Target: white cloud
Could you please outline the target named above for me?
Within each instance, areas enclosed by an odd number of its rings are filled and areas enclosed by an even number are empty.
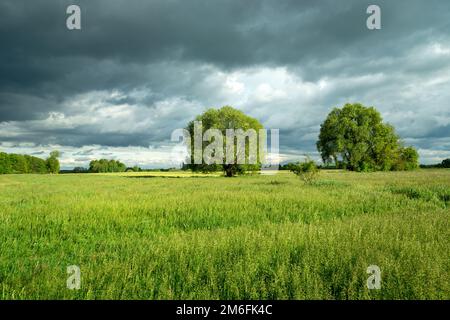
[[[450,113],[449,66],[434,70],[419,77],[406,74],[404,70],[370,72],[356,76],[352,75],[326,76],[308,82],[291,69],[284,67],[255,66],[225,71],[211,65],[198,65],[192,64],[189,73],[181,74],[178,82],[169,83],[177,88],[174,94],[154,99],[154,91],[144,86],[127,91],[116,90],[95,90],[76,95],[62,102],[63,106],[60,110],[52,110],[44,118],[36,120],[0,122],[0,141],[33,141],[37,145],[58,144],[58,132],[64,132],[76,140],[79,135],[89,135],[91,143],[85,143],[81,150],[88,148],[107,150],[115,157],[132,164],[151,165],[158,163],[170,163],[170,157],[164,148],[158,151],[137,146],[123,147],[95,147],[95,138],[118,134],[149,138],[147,145],[162,146],[170,139],[170,133],[175,129],[183,127],[198,114],[208,107],[218,107],[229,104],[260,120],[267,128],[280,129],[281,154],[296,149],[298,155],[305,154],[304,150],[314,150],[320,124],[331,108],[349,102],[360,102],[366,105],[373,105],[383,114],[384,120],[394,125],[403,138],[417,146],[423,146],[423,142],[411,138],[424,137],[433,129],[450,124]],[[70,156],[77,148],[61,145],[60,149],[68,150],[62,161],[64,166],[79,165],[86,162]],[[424,149],[421,153],[421,162],[440,160],[444,153],[432,154]],[[38,132],[47,140],[35,141],[30,138]],[[436,50],[445,55],[446,47],[440,46]],[[408,65],[414,65],[411,57],[407,57]],[[128,145],[133,145],[134,141],[130,137]],[[94,157],[101,156],[100,151]]]

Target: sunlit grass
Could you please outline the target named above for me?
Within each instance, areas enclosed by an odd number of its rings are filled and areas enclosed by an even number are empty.
[[[0,298],[9,299],[240,299],[450,299],[449,210],[450,170],[420,170],[415,172],[359,173],[336,171],[322,172],[318,182],[306,186],[293,174],[282,172],[276,175],[228,178],[183,172],[152,172],[116,174],[14,175],[0,176]],[[79,265],[82,273],[81,291],[66,289],[67,265]],[[382,290],[368,290],[366,268],[374,263],[382,270]]]

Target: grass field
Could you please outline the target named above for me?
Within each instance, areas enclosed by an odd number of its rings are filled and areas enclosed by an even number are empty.
[[[286,172],[273,176],[246,176],[229,178],[178,173],[47,175],[0,175],[0,299],[426,299],[450,299],[450,169],[382,173],[322,172],[319,181],[313,185],[305,185],[293,174]],[[81,290],[66,289],[66,267],[77,264],[81,269]],[[381,290],[369,290],[366,286],[368,265],[378,265],[381,270]]]

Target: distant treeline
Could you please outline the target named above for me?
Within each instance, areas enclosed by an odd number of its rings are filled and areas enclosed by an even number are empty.
[[[431,164],[427,165],[423,164],[420,165],[420,168],[450,168],[450,158],[448,158],[437,164]],[[345,169],[344,165],[335,166],[337,165],[327,164],[329,165],[318,165],[317,167],[320,169]],[[287,164],[282,164],[279,166],[279,170],[290,170],[293,164],[294,163],[285,163]]]
[[[143,169],[138,166],[128,167],[123,163],[117,160],[99,159],[101,160],[92,160],[89,164],[89,168],[81,167],[76,167],[71,170],[60,170],[60,165],[58,159],[59,155],[59,151],[53,151],[46,160],[34,156],[18,154],[8,154],[0,151],[0,174],[11,174],[34,173],[42,174],[51,173],[96,173],[119,172],[166,172],[179,170],[179,168],[155,169]],[[420,165],[421,168],[450,168],[450,157],[437,164],[424,165]],[[345,166],[339,167],[329,164],[325,166],[318,164],[318,169],[343,169]],[[279,170],[290,170],[293,163],[280,164]],[[189,170],[187,165],[183,165],[181,170]]]
[[[436,164],[425,165],[423,164],[419,166],[422,168],[450,168],[450,158],[444,160],[440,163]]]
[[[76,167],[72,169],[66,170],[61,170],[60,173],[91,173],[110,172],[166,172],[177,171],[181,168],[167,168],[147,169],[143,169],[136,165],[132,167],[128,167],[123,171],[122,171],[123,167],[121,164],[120,166],[120,170],[116,171],[112,170],[118,170],[119,166],[115,165],[111,162],[109,162],[113,160],[100,159],[102,160],[95,160],[91,161],[89,168],[81,167]],[[112,164],[108,165],[106,164],[107,162]]]
[[[128,167],[122,162],[115,160],[101,159],[99,160],[92,160],[89,165],[89,168],[77,167],[72,170],[73,173],[81,173],[85,172],[96,173],[119,172],[130,172],[153,171],[169,171],[175,169],[143,169],[136,165],[132,167]]]
[[[119,172],[162,172],[175,171],[180,169],[172,168],[163,169],[165,168],[157,169],[143,169],[136,165],[132,167],[126,167],[122,162],[115,160],[101,159],[99,160],[92,160],[89,165],[89,168],[81,167],[76,167],[70,170],[61,170],[60,173],[96,173]]]
[[[8,154],[0,151],[0,174],[14,174],[35,173],[39,174],[52,173],[58,173],[60,168],[59,162],[57,158],[59,157],[59,152],[55,151],[50,154],[50,157],[45,160],[40,158],[28,155],[16,154]]]

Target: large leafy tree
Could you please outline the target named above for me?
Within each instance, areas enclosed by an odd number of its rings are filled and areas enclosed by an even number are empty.
[[[252,128],[258,135],[260,129],[264,129],[262,125],[258,120],[244,114],[244,113],[229,106],[225,106],[219,109],[211,108],[195,118],[195,120],[190,122],[186,128],[190,134],[191,140],[190,149],[191,147],[191,156],[190,163],[187,167],[195,171],[209,172],[216,171],[224,171],[225,175],[229,177],[248,171],[253,171],[258,170],[261,166],[261,160],[262,156],[259,152],[259,145],[257,148],[256,162],[252,164],[250,160],[244,163],[237,163],[238,156],[237,152],[239,149],[237,145],[237,139],[233,140],[234,150],[233,158],[237,160],[232,163],[225,161],[209,164],[202,159],[202,163],[195,164],[194,157],[194,139],[195,135],[194,128],[194,121],[201,121],[202,125],[202,135],[209,129],[218,129],[221,133],[223,141],[223,159],[226,158],[226,152],[227,138],[226,129],[242,130],[244,132]],[[202,141],[202,154],[215,139],[211,137],[210,141]],[[249,160],[249,143],[245,144],[245,159]]]
[[[373,107],[366,107],[358,103],[353,104],[347,104],[340,108],[335,108],[331,111],[326,119],[321,126],[317,147],[324,162],[327,163],[334,161],[337,166],[342,166],[350,170],[361,171],[388,170],[406,170],[415,168],[418,164],[418,156],[416,151],[411,147],[407,148],[403,148],[399,138],[394,129],[391,125],[383,123],[380,113]]]

